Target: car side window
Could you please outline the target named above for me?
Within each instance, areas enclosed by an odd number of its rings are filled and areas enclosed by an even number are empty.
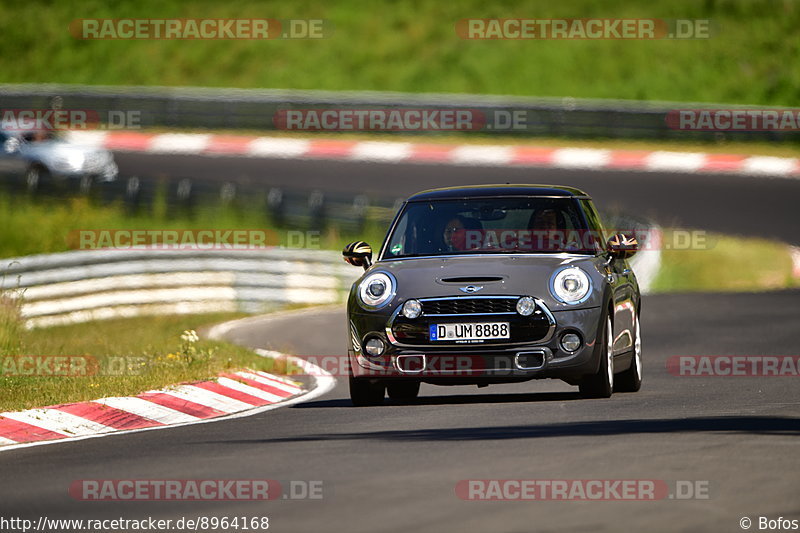
[[[595,208],[592,202],[589,200],[583,199],[585,200],[580,200],[583,212],[587,220],[588,228],[594,233],[596,233],[600,241],[597,243],[599,250],[605,250],[606,246],[606,242],[609,237]]]
[[[389,243],[389,248],[386,252],[388,256],[392,256],[401,255],[405,253],[409,253],[410,243],[413,240],[411,235],[409,235],[408,221],[408,217],[404,216],[400,218],[397,226],[394,231],[394,234],[400,238]]]

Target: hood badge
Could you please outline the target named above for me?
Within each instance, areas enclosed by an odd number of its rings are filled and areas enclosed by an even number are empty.
[[[483,286],[467,285],[469,286],[461,287],[458,289],[462,291],[462,292],[470,294],[477,292],[483,289]]]

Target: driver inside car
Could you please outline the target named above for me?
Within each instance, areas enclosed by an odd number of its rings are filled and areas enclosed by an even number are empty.
[[[462,215],[455,215],[447,222],[443,231],[443,238],[445,245],[447,251],[462,251],[479,248],[481,241],[481,223],[476,219],[466,217]]]

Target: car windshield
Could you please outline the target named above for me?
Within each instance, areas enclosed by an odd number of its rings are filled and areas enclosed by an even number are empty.
[[[384,259],[421,256],[499,253],[572,253],[594,254],[601,250],[602,236],[590,228],[577,199],[565,198],[514,197],[510,198],[483,198],[418,202],[408,202],[388,239],[383,255]]]

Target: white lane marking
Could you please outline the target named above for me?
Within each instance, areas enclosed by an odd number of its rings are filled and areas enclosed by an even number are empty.
[[[753,156],[744,160],[742,167],[742,172],[755,174],[772,175],[788,175],[797,172],[800,168],[797,159],[789,158],[772,157],[762,156]]]
[[[171,134],[162,134],[153,136],[150,140],[148,148],[150,152],[161,153],[195,154],[203,152],[207,147],[212,137],[210,134]]]
[[[191,385],[183,385],[176,387],[158,391],[172,396],[208,407],[213,408],[228,414],[248,409],[253,405],[223,395],[215,392]]]
[[[311,146],[311,141],[303,139],[287,139],[272,137],[259,137],[250,142],[247,149],[247,155],[254,157],[276,157],[291,158],[305,155],[309,150]]]
[[[122,410],[139,416],[165,424],[176,424],[197,421],[202,419],[174,410],[137,397],[110,397],[94,401],[97,403]]]
[[[105,148],[105,144],[109,133],[105,131],[70,131],[67,135],[68,141],[77,144],[94,148]]]
[[[0,446],[4,446],[8,445],[17,444],[17,441],[2,437],[0,437]]]
[[[221,339],[236,327],[244,327],[257,324],[259,325],[271,322],[277,320],[284,320],[288,318],[296,318],[301,319],[307,315],[314,315],[324,311],[341,310],[341,305],[316,306],[312,307],[279,312],[266,315],[254,316],[233,320],[212,326],[208,331],[207,336],[210,339]],[[259,353],[263,356],[278,359],[285,356],[282,352],[267,350],[260,350]],[[270,376],[270,374],[258,372],[266,376]]]
[[[511,163],[514,157],[514,147],[510,146],[492,146],[470,145],[463,145],[454,148],[449,154],[450,163],[466,165],[507,165]]]
[[[366,142],[357,142],[351,152],[349,158],[353,160],[380,161],[387,161],[396,162],[405,160],[412,156],[413,150],[413,145],[409,143],[387,142],[370,141]]]
[[[39,427],[50,431],[68,436],[79,436],[114,431],[115,429],[66,412],[48,408],[44,408],[10,413],[2,413],[3,417]]]
[[[292,394],[296,394],[302,391],[303,389],[294,385],[287,384],[282,381],[267,378],[250,372],[241,371],[236,373],[236,375],[274,388]],[[270,352],[274,354],[278,352]]]
[[[262,399],[271,403],[275,403],[280,401],[284,398],[282,397],[226,377],[219,377],[217,380],[220,385]]]
[[[694,172],[701,168],[706,162],[706,154],[702,153],[680,152],[657,151],[652,153],[645,158],[645,166],[648,170],[655,171],[669,171]]]
[[[604,167],[610,163],[610,150],[596,149],[573,148],[555,149],[552,156],[552,162],[554,166],[570,168],[599,168]]]

